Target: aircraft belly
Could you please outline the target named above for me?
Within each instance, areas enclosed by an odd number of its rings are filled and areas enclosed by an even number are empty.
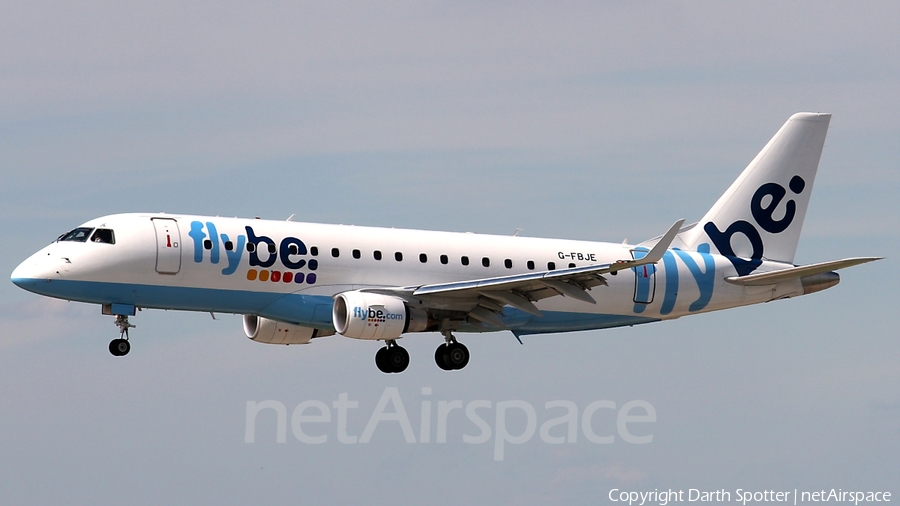
[[[543,317],[534,317],[525,313],[530,319],[527,323],[510,328],[514,334],[519,335],[566,332],[584,330],[589,330],[609,328],[648,323],[661,320],[657,318],[651,318],[643,316],[622,314],[590,313],[573,313],[567,312],[545,311]],[[511,312],[522,312],[511,308],[505,308],[504,313]]]
[[[195,311],[209,311],[239,313],[255,313],[284,295],[278,293],[175,286],[170,286],[57,279],[52,281],[34,280],[35,292],[61,299],[90,303],[123,303],[145,308],[168,309]]]

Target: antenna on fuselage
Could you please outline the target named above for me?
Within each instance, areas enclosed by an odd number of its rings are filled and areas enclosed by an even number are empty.
[[[285,220],[289,222],[292,221],[295,216],[295,214],[292,214]]]

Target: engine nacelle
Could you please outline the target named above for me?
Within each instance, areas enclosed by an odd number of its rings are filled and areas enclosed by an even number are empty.
[[[821,273],[810,276],[807,276],[800,279],[803,289],[803,295],[821,291],[836,285],[840,282],[840,275],[835,272],[831,271],[829,272]]]
[[[293,344],[308,344],[312,338],[321,337],[334,334],[330,332],[308,327],[283,323],[254,315],[243,315],[243,325],[244,331],[248,338],[260,343],[289,345]]]
[[[425,331],[428,326],[428,314],[419,308],[412,308],[402,299],[392,296],[356,291],[340,293],[335,298],[333,309],[333,323],[337,333],[347,337],[370,340],[395,339],[404,333]]]

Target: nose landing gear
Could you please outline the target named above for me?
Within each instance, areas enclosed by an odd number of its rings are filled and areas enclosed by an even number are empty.
[[[109,351],[114,356],[123,356],[128,354],[130,350],[130,344],[128,340],[128,328],[136,328],[136,326],[130,323],[127,315],[116,315],[115,324],[120,330],[120,338],[112,340],[109,345]]]
[[[463,368],[468,364],[469,358],[469,352],[466,346],[458,342],[449,330],[442,332],[446,341],[436,349],[435,356],[435,361],[439,368],[443,370],[458,370]]]
[[[410,359],[409,354],[406,349],[396,344],[396,340],[386,340],[386,346],[382,348],[376,353],[375,360],[377,366],[379,370],[385,373],[398,373],[402,372],[408,367]]]

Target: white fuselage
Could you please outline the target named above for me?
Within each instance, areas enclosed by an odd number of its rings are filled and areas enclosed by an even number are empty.
[[[102,217],[83,224],[84,228],[113,230],[114,243],[62,240],[50,244],[22,263],[11,276],[16,284],[31,291],[63,299],[93,303],[133,305],[137,307],[250,314],[292,324],[332,330],[332,305],[335,294],[360,289],[409,287],[594,265],[632,258],[636,245],[565,240],[230,218],[156,214],[121,214]],[[468,331],[510,330],[518,334],[558,332],[637,324],[804,294],[799,279],[765,286],[740,286],[724,281],[736,271],[729,258],[700,251],[683,251],[673,248],[655,265],[645,265],[606,276],[607,286],[595,286],[590,292],[596,304],[558,295],[535,302],[543,315],[532,315],[508,306],[502,310],[503,327],[474,325],[459,328]],[[757,273],[791,267],[785,263],[763,262]]]

